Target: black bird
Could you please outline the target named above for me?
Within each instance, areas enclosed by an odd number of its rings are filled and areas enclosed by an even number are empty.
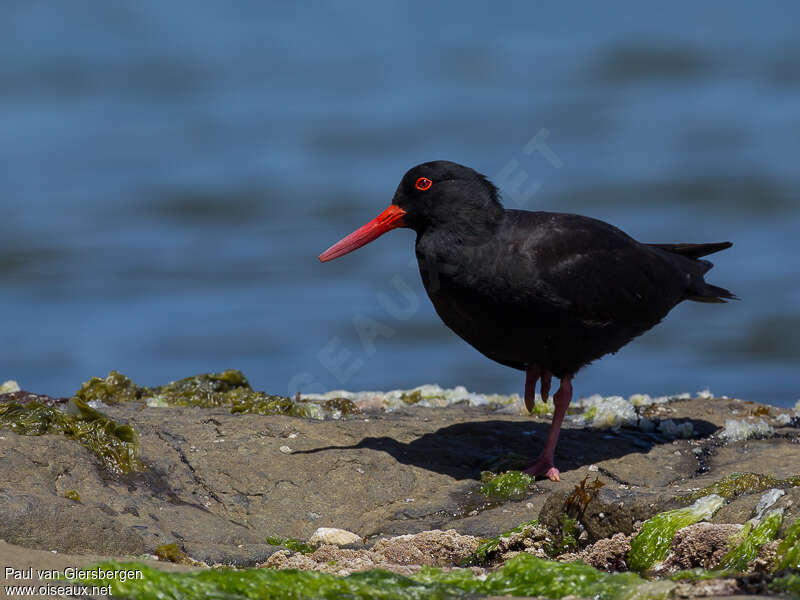
[[[736,298],[730,291],[704,282],[704,275],[713,265],[700,257],[731,247],[731,242],[700,244],[642,244],[607,222],[572,214],[503,209],[495,185],[473,169],[448,161],[432,161],[415,166],[404,175],[389,206],[383,213],[321,254],[320,261],[327,262],[359,248],[391,229],[407,226],[417,233],[415,248],[423,283],[440,318],[458,335],[492,360],[526,372],[525,405],[532,410],[536,383],[541,380],[541,397],[547,399],[553,374],[561,380],[554,398],[555,412],[542,453],[526,471],[531,474],[560,480],[553,459],[561,424],[572,396],[571,380],[581,368],[608,353],[613,353],[661,321],[682,300],[717,303]]]

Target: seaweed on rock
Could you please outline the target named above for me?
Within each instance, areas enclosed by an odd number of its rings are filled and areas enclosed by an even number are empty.
[[[342,577],[315,571],[256,569],[238,570],[218,569],[184,573],[167,573],[139,564],[102,563],[86,570],[109,572],[134,569],[142,572],[142,579],[115,580],[109,579],[84,579],[80,583],[101,586],[110,584],[112,594],[134,600],[167,597],[177,600],[203,597],[236,599],[269,598],[276,600],[294,600],[298,598],[412,600],[471,598],[476,596],[538,596],[561,599],[566,596],[589,597],[599,600],[620,600],[632,598],[666,599],[676,584],[669,581],[648,582],[634,573],[606,573],[580,563],[562,563],[541,559],[523,553],[506,562],[502,567],[481,578],[467,569],[446,571],[433,567],[423,567],[420,572],[408,577],[380,570],[365,571]]]
[[[747,570],[749,565],[758,555],[759,551],[763,545],[775,539],[776,534],[782,522],[783,513],[782,509],[771,510],[759,523],[748,522],[737,538],[737,544],[722,560],[719,567],[724,570],[743,572]]]
[[[784,479],[778,479],[772,476],[755,473],[746,473],[734,472],[724,477],[711,485],[689,494],[677,497],[679,501],[689,503],[711,494],[716,494],[729,501],[737,496],[748,493],[760,492],[774,488],[791,487],[800,485],[800,476],[795,476]]]
[[[628,556],[628,564],[632,571],[646,571],[657,563],[666,559],[674,536],[679,529],[711,517],[725,502],[723,498],[718,495],[710,495],[697,500],[692,506],[660,513],[645,521],[640,531],[631,542],[631,550]]]
[[[14,402],[0,404],[0,427],[6,427],[21,435],[61,434],[77,441],[100,458],[107,469],[114,473],[128,473],[143,469],[142,464],[138,458],[138,435],[134,428],[129,425],[119,424],[76,397],[68,402],[66,411],[36,402],[21,404]]]

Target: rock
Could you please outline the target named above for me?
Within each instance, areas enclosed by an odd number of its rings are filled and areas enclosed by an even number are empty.
[[[314,544],[326,544],[340,546],[344,546],[352,544],[361,544],[362,538],[356,534],[343,529],[321,527],[316,530],[309,539],[309,543]]]
[[[747,494],[732,500],[718,511],[710,521],[715,524],[743,524],[751,518],[760,499],[760,494]]]
[[[133,527],[119,525],[111,515],[89,510],[68,499],[31,494],[0,492],[0,511],[3,527],[2,538],[9,543],[29,547],[71,553],[100,553],[114,555],[141,554],[146,550],[145,541]]]
[[[693,474],[697,467],[697,462],[687,442],[679,442],[675,445],[671,444],[663,444],[655,445],[646,452],[639,452],[628,454],[622,457],[610,459],[596,463],[600,472],[605,474],[616,482],[631,486],[636,486],[651,490],[657,488],[665,488],[671,484],[685,479],[688,474]],[[676,449],[680,450],[680,454],[675,454]]]
[[[757,600],[763,596],[748,596],[738,595],[741,591],[737,581],[734,579],[714,579],[703,581],[695,581],[688,583],[679,583],[673,593],[673,597],[678,598],[722,598],[735,596],[736,600]]]
[[[778,532],[778,537],[783,538],[793,523],[800,519],[800,487],[796,487],[786,490],[786,494],[779,499],[775,504],[775,508],[783,508],[785,512],[782,524]]]
[[[23,570],[34,568],[34,572],[41,570],[43,572],[56,571],[63,572],[67,569],[81,569],[115,557],[82,552],[78,554],[72,554],[32,549],[8,543],[0,539],[0,573],[0,589],[7,585],[19,585],[20,581],[6,578],[6,569]],[[146,558],[137,557],[137,563],[169,572],[179,572],[196,571],[197,569],[175,564],[160,562]],[[24,585],[32,585],[51,584],[53,581],[34,575],[33,579],[24,580]],[[28,596],[42,598],[45,596]]]
[[[702,480],[714,479],[733,472],[750,472],[767,474],[779,479],[800,475],[800,444],[791,442],[799,439],[796,434],[790,438],[778,438],[755,440],[733,443],[720,447],[715,448],[709,460],[710,476],[704,476]]]
[[[720,561],[730,549],[729,539],[743,529],[741,525],[733,524],[716,524],[704,522],[700,522],[684,528],[678,531],[672,541],[672,552],[663,565],[663,571],[669,573],[685,569],[697,568],[712,569],[718,565]]]
[[[27,547],[64,552],[93,552],[119,556],[151,553],[160,546],[177,543],[193,560],[242,566],[272,561],[283,564],[311,560],[309,556],[278,552],[266,542],[267,536],[307,540],[322,525],[332,524],[372,539],[426,532],[422,537],[382,542],[375,555],[346,554],[357,550],[322,544],[318,556],[341,551],[342,560],[392,564],[409,570],[423,564],[452,564],[482,537],[494,537],[538,516],[547,527],[558,527],[566,499],[592,466],[605,485],[579,515],[587,536],[581,544],[596,544],[596,562],[616,569],[614,534],[631,535],[637,523],[673,505],[675,496],[710,484],[735,471],[755,471],[785,478],[795,474],[800,458],[799,430],[788,427],[772,438],[723,444],[715,434],[736,411],[758,411],[760,406],[726,399],[664,401],[640,398],[638,407],[619,399],[601,403],[605,409],[617,404],[628,417],[632,406],[656,426],[670,418],[677,424],[691,423],[693,438],[671,441],[658,434],[641,431],[630,417],[613,423],[619,431],[576,426],[572,421],[563,428],[557,456],[562,482],[538,481],[522,500],[487,500],[478,492],[480,472],[504,457],[536,455],[549,427],[549,418],[513,414],[518,402],[420,388],[421,398],[397,396],[389,405],[367,393],[351,396],[377,412],[323,420],[280,415],[232,414],[230,406],[173,406],[147,402],[140,389],[121,376],[96,382],[90,390],[122,389],[123,400],[98,409],[118,423],[131,425],[138,433],[143,472],[126,475],[109,474],[99,457],[64,435],[24,436],[0,429],[0,537]],[[26,392],[11,392],[0,400],[62,406],[65,399],[51,399]],[[797,519],[800,497],[790,486],[776,504]],[[761,493],[734,498],[731,507],[741,501],[741,519],[749,518]],[[63,497],[71,491],[81,498],[80,504]]]
[[[184,552],[193,559],[210,566],[219,565],[233,566],[241,568],[254,567],[265,562],[271,556],[281,548],[266,543],[234,545],[210,542],[190,542],[183,543]]]
[[[617,533],[610,538],[598,540],[595,544],[591,545],[578,555],[578,558],[590,565],[598,569],[610,572],[621,571],[627,570],[627,554],[631,548],[631,538],[625,534]]]
[[[587,532],[589,541],[593,543],[604,538],[611,538],[615,533],[632,534],[636,521],[643,521],[663,510],[667,502],[662,495],[616,488],[613,484],[609,484],[599,490],[597,494],[586,506],[582,513],[573,517],[580,522]],[[572,492],[572,489],[553,492],[548,496],[539,516],[540,523],[554,531],[560,527],[560,519],[565,513],[565,504]]]
[[[473,553],[478,546],[479,540],[471,536],[463,536],[452,530],[446,531],[434,530],[412,535],[406,535],[380,540],[370,549],[353,549],[341,548],[332,544],[323,544],[311,554],[291,553],[285,549],[273,554],[263,566],[271,568],[315,570],[341,575],[345,575],[355,572],[378,568],[405,575],[419,571],[422,565],[429,565],[443,567],[454,567]]]
[[[262,566],[266,568],[277,569],[294,569],[318,571],[342,576],[357,572],[378,568],[402,575],[409,575],[419,571],[421,567],[417,565],[409,566],[381,561],[380,557],[368,550],[356,550],[340,548],[333,545],[323,545],[310,555],[306,555],[283,550],[276,552]]]
[[[477,537],[461,535],[454,530],[443,531],[434,530],[412,535],[404,535],[378,541],[373,548],[374,552],[383,556],[386,561],[397,564],[411,565],[454,566],[469,557],[478,547],[480,541]]]
[[[548,558],[550,549],[553,541],[553,536],[545,527],[529,525],[524,527],[520,531],[501,536],[497,541],[497,546],[494,552],[496,559],[491,563],[500,564],[523,551],[540,558]]]

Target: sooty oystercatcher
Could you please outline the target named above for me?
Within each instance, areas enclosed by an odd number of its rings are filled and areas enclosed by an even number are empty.
[[[700,257],[731,247],[731,242],[699,244],[642,244],[610,224],[580,215],[503,209],[495,186],[475,170],[449,161],[432,161],[415,166],[403,176],[390,206],[379,216],[326,250],[319,258],[323,263],[351,252],[392,229],[406,226],[417,233],[415,248],[424,287],[443,322],[483,354],[500,363],[526,372],[525,405],[531,411],[537,381],[541,381],[541,397],[547,399],[553,374],[561,380],[554,398],[554,415],[542,453],[526,471],[531,474],[560,480],[553,459],[561,424],[572,396],[571,379],[582,367],[608,353],[613,353],[660,321],[682,300],[717,303],[736,298],[729,290],[706,283],[703,276],[713,265]]]

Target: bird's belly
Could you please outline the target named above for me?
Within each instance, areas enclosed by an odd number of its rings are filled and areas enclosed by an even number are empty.
[[[433,304],[442,321],[459,336],[483,354],[499,363],[519,369],[525,369],[527,365],[536,363],[542,349],[547,346],[549,328],[545,322],[531,323],[531,314],[527,318],[524,326],[491,308],[457,295],[437,294],[431,296]]]
[[[501,364],[523,370],[532,365],[547,369],[559,377],[574,375],[580,368],[606,354],[615,352],[653,325],[610,323],[589,323],[561,314],[531,306],[519,311],[498,310],[494,307],[485,305],[466,294],[440,293],[429,294],[439,316],[448,327],[484,355]]]

